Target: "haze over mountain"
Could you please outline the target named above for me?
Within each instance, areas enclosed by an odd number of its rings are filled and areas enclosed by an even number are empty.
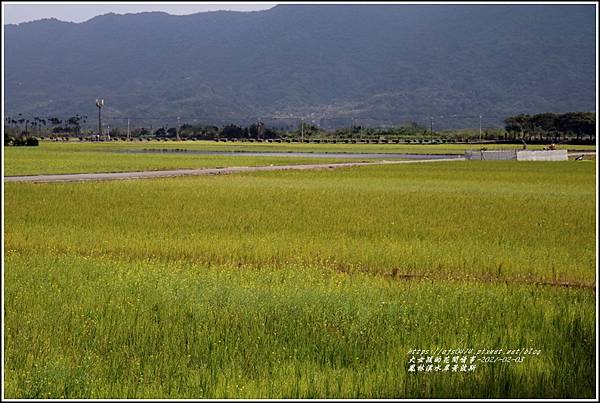
[[[245,117],[302,116],[371,119],[370,123],[428,122],[427,115],[485,115],[488,124],[499,123],[505,116],[520,113],[595,111],[595,6],[591,5],[283,5],[257,12],[210,12],[176,17],[165,13],[107,14],[82,23],[67,23],[52,19],[5,26],[5,110],[8,115],[19,113],[35,116],[86,114],[90,123],[96,118],[95,98],[105,98],[105,117],[146,116],[196,118],[216,121]],[[476,126],[472,119],[457,119],[454,124]]]

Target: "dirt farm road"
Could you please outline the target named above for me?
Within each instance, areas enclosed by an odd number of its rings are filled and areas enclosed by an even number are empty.
[[[215,168],[184,169],[130,172],[63,174],[24,176],[4,176],[4,182],[68,182],[141,179],[185,176],[214,175],[261,171],[292,170],[327,169],[373,165],[436,162],[459,161],[465,158],[443,158],[441,159],[405,160],[393,161],[357,162],[310,164],[286,165],[252,166],[247,166]]]

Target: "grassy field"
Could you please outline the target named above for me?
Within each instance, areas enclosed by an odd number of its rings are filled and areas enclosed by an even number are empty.
[[[119,151],[149,148],[188,148],[186,143],[121,143],[56,143],[42,142],[39,147],[4,147],[5,157],[4,172],[5,176],[26,175],[82,173],[95,172],[119,172],[172,169],[211,168],[234,166],[250,166],[279,165],[357,161],[356,159],[287,157],[267,156],[240,156],[187,154],[133,153],[127,154]]]
[[[264,172],[219,176],[119,182],[42,184],[6,183],[5,191],[5,397],[147,397],[345,398],[360,397],[593,397],[595,381],[595,206],[595,162],[469,162],[376,166],[326,171]],[[503,349],[534,348],[542,352],[519,363],[480,363],[473,373],[408,373],[409,348],[446,348]]]
[[[118,152],[124,150],[155,149],[171,149],[178,148],[190,150],[219,151],[264,151],[279,152],[296,151],[301,152],[386,153],[441,154],[463,154],[465,149],[480,149],[482,145],[447,144],[433,145],[381,144],[326,144],[248,143],[218,143],[213,141],[159,142],[112,142],[108,143],[70,142],[65,143],[44,141],[37,147],[4,147],[5,157],[4,173],[8,176],[23,175],[98,172],[115,172],[149,170],[174,169],[252,165],[319,163],[353,161],[358,159],[287,157],[257,157],[189,154],[125,154]],[[518,145],[485,145],[489,149],[522,148]],[[559,145],[558,147],[583,150],[594,150],[595,146],[571,146]],[[530,146],[531,149],[539,149],[543,146]]]

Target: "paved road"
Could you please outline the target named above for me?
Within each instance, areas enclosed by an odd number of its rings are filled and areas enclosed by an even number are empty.
[[[254,166],[250,167],[246,166],[219,168],[206,168],[151,171],[107,173],[62,174],[48,175],[24,176],[12,176],[4,177],[4,182],[68,182],[91,181],[156,178],[182,176],[213,175],[260,171],[291,170],[324,169],[371,165],[433,162],[456,161],[464,160],[464,158],[452,158],[450,159],[433,159],[390,161],[362,162],[334,163],[322,164],[284,165]]]

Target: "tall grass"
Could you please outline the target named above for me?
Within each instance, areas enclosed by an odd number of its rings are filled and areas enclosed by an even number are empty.
[[[345,272],[364,271],[388,274],[425,276],[444,278],[528,281],[564,281],[592,284],[595,277],[594,167],[592,163],[451,162],[414,166],[393,166],[346,169],[340,171],[287,172],[257,173],[219,177],[190,178],[84,184],[6,184],[6,250],[67,253],[94,257],[106,255],[126,259],[159,258],[190,261],[211,265],[226,263],[257,267],[264,265],[317,264]]]
[[[194,264],[149,261],[125,262],[104,258],[91,260],[81,257],[9,254],[6,264],[5,383],[6,397],[33,398],[311,398],[504,397],[592,397],[594,392],[594,298],[591,292],[515,286],[422,281],[404,283],[370,275],[347,275],[313,267],[289,266],[281,269],[241,270],[230,267],[210,268]],[[410,348],[449,348],[533,348],[541,350],[540,355],[527,357],[521,364],[479,363],[472,373],[407,373]]]
[[[536,285],[532,282],[595,286],[595,166],[589,162],[470,162],[365,167],[326,171],[265,172],[223,176],[116,182],[43,184],[5,183],[5,396],[15,398],[260,398],[563,397],[594,397],[595,376],[595,296],[592,290]],[[525,358],[523,363],[479,363],[474,373],[408,373],[408,350],[443,348],[505,349],[532,348],[542,350],[539,356]]]

